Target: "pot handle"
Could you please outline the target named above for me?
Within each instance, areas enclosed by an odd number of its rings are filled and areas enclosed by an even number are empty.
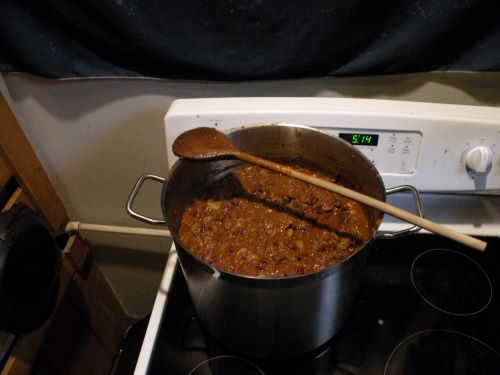
[[[137,220],[156,225],[165,225],[166,221],[162,219],[153,219],[138,213],[134,211],[132,207],[138,193],[141,188],[143,183],[147,180],[153,180],[164,183],[166,182],[166,179],[152,174],[148,174],[146,175],[142,175],[137,181],[129,196],[127,203],[126,209],[128,214]]]
[[[404,191],[409,191],[412,195],[414,199],[416,212],[420,217],[424,217],[422,204],[418,190],[414,186],[408,185],[403,185],[395,187],[386,190],[386,195],[388,195]],[[377,238],[386,239],[390,239],[400,237],[420,231],[421,227],[415,225],[406,229],[392,233],[377,233]]]

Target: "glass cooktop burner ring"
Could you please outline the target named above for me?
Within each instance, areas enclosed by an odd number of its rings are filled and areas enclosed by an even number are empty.
[[[410,272],[413,286],[419,295],[424,301],[437,310],[455,316],[469,316],[479,314],[489,306],[493,295],[491,280],[483,268],[472,258],[457,251],[448,249],[430,249],[418,255],[413,261]]]
[[[467,375],[471,374],[491,375],[496,374],[500,364],[500,354],[491,346],[476,338],[461,332],[444,329],[429,329],[412,334],[401,341],[392,351],[386,363],[383,375],[404,374],[408,375],[417,374],[462,374]]]
[[[245,358],[231,355],[221,355],[219,356],[211,357],[201,362],[191,369],[187,375],[206,374],[226,374],[224,373],[233,374],[247,374],[266,375],[257,365]],[[221,370],[220,368],[210,372],[202,371],[201,369],[212,364],[216,364],[218,362],[226,362],[226,364],[232,361],[232,365],[226,366],[226,369]],[[242,368],[239,366],[243,366],[245,372],[242,372]]]

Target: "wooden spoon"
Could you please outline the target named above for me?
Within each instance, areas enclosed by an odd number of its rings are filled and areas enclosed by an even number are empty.
[[[180,157],[199,160],[203,159],[234,158],[248,162],[306,182],[334,192],[377,209],[390,215],[458,242],[480,251],[485,250],[488,243],[456,231],[371,197],[339,185],[298,171],[290,167],[249,154],[238,149],[227,136],[213,128],[199,127],[188,131],[180,135],[174,142],[172,147],[174,154]]]

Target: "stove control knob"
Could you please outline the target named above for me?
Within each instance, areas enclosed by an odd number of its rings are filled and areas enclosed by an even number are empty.
[[[492,152],[490,148],[486,146],[476,146],[467,151],[466,151],[464,159],[465,163],[467,169],[476,172],[482,173],[487,171],[492,162]]]

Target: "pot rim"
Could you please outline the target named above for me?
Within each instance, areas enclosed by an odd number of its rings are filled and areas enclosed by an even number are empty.
[[[185,254],[203,266],[207,272],[217,279],[244,284],[248,286],[254,285],[261,287],[283,287],[283,288],[305,284],[312,281],[321,280],[341,271],[355,261],[364,255],[371,247],[371,242],[375,239],[375,234],[360,249],[342,261],[331,266],[317,271],[301,275],[297,275],[282,277],[263,277],[239,274],[226,271],[208,263],[186,249],[186,246],[182,244],[177,236],[173,236],[177,251]],[[180,256],[180,264],[182,268],[182,256]]]
[[[317,271],[301,275],[295,275],[283,277],[255,276],[239,274],[221,269],[203,260],[189,250],[183,243],[174,231],[170,232],[178,251],[184,252],[197,261],[203,264],[215,278],[244,281],[253,284],[265,285],[270,283],[274,286],[278,283],[288,287],[290,283],[300,283],[308,281],[312,279],[322,279],[340,271],[369,248],[371,243],[375,237],[384,217],[384,212],[379,211],[378,222],[374,227],[371,236],[359,246],[357,250],[340,262]],[[343,142],[349,148],[363,159],[375,174],[380,184],[383,195],[383,200],[386,201],[386,191],[385,186],[380,174],[366,156],[346,141],[339,137],[322,130],[306,125],[291,123],[283,123],[262,123],[243,125],[228,129],[222,133],[229,134],[251,128],[255,128],[273,126],[301,128],[319,133]],[[181,158],[174,163],[171,169],[171,174],[183,162]],[[164,184],[162,191],[162,202],[164,202],[168,183],[168,179]],[[168,226],[168,218],[165,205],[162,205],[163,214]],[[202,163],[207,162],[206,160],[197,160],[196,163]]]

